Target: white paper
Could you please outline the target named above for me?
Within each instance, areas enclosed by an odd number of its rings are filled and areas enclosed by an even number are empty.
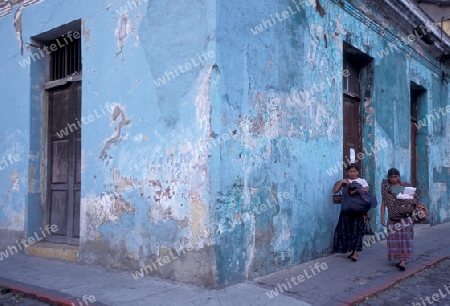
[[[401,193],[397,194],[396,198],[399,199],[413,199],[415,194],[416,188],[412,187],[405,187],[405,190]]]
[[[355,149],[351,148],[350,149],[350,163],[353,163],[354,165],[355,161]]]
[[[416,188],[412,187],[405,187],[405,191],[404,189],[403,194],[413,195],[415,194]]]

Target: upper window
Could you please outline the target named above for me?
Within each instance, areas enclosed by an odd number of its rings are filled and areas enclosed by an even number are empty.
[[[73,32],[69,31],[69,32],[58,38],[49,42],[48,46],[52,52],[51,53],[50,78],[50,81],[61,79],[76,73],[80,73],[82,68],[81,61],[81,38],[80,40],[81,33],[78,31]]]

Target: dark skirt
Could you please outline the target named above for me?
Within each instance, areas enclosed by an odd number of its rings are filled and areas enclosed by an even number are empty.
[[[413,231],[414,223],[413,219],[409,218],[405,218],[399,221],[388,220],[388,236],[387,240],[388,260],[391,261],[396,261],[400,260],[411,261],[413,257],[413,239],[414,233]],[[398,223],[397,227],[394,226]]]
[[[364,214],[358,213],[341,213],[340,214],[338,223],[335,230],[334,239],[334,253],[346,253],[355,250],[359,252],[362,251],[362,246],[364,234],[365,226],[364,218]]]

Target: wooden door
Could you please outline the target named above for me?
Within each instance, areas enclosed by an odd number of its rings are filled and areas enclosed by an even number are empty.
[[[49,122],[48,173],[48,184],[49,188],[47,204],[48,210],[48,225],[56,224],[59,230],[47,239],[52,242],[72,244],[79,244],[80,226],[80,197],[81,175],[81,129],[82,125],[81,116],[81,82],[76,82],[67,86],[55,88],[49,91]]]
[[[417,151],[418,153],[417,146],[417,128],[415,124],[417,124],[418,108],[418,97],[419,93],[415,90],[411,89],[410,93],[411,101],[411,120],[410,125],[411,137],[410,142],[411,146],[410,151],[411,149],[411,166],[410,164],[411,174],[410,183],[415,187],[417,187]]]
[[[360,109],[360,104],[359,99],[351,98],[344,94],[343,103],[343,160],[347,166],[349,164],[348,160],[350,160],[350,148],[355,149],[355,158],[356,164],[360,169],[360,174],[362,174],[362,166],[357,157],[357,153],[362,152],[361,137],[361,128],[360,124],[361,120]]]

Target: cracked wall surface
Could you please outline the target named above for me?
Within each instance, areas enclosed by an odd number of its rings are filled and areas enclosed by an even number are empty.
[[[361,15],[366,14],[398,35],[406,35],[403,28],[384,19],[385,12],[377,10],[362,1],[346,3],[346,10],[336,1],[310,1],[302,6],[294,1],[245,1],[219,2],[218,16],[235,16],[231,18],[218,19],[218,64],[221,68],[220,85],[221,108],[219,118],[222,132],[237,128],[240,139],[226,144],[221,149],[220,180],[217,188],[213,190],[215,209],[216,261],[219,284],[229,284],[261,275],[329,254],[332,250],[333,236],[339,208],[331,204],[331,187],[342,175],[340,171],[328,173],[342,158],[342,90],[344,41],[372,59],[363,74],[361,119],[364,148],[377,148],[363,159],[364,175],[380,200],[379,187],[389,168],[394,166],[400,169],[403,179],[410,180],[410,101],[409,94],[411,81],[426,88],[427,96],[420,112],[423,116],[439,106],[448,105],[448,86],[440,81],[440,75],[426,66],[419,57],[399,50],[385,57],[377,55],[390,46],[384,34],[369,21],[363,23]],[[435,134],[436,127],[446,117],[421,130],[418,137],[420,187],[429,208],[437,208],[430,219],[432,224],[448,220],[448,195],[442,184],[432,182],[431,165],[446,165],[447,158],[436,152],[446,152],[448,127]],[[373,231],[379,229],[379,209],[371,211]],[[417,44],[416,51],[432,62],[437,60],[422,49],[423,44]],[[285,191],[290,195],[289,200],[280,197]],[[433,171],[441,173],[444,168],[440,167]],[[264,212],[258,211],[265,203]],[[421,157],[429,155],[429,161]]]
[[[0,247],[24,236],[45,222],[46,197],[45,128],[46,101],[43,92],[45,61],[33,61],[24,68],[18,63],[33,53],[32,40],[74,20],[82,20],[82,116],[88,116],[109,102],[113,111],[82,126],[81,204],[79,261],[136,271],[188,244],[193,248],[172,262],[153,270],[149,274],[207,286],[226,286],[330,254],[339,207],[331,203],[331,187],[341,176],[340,171],[326,174],[342,157],[342,88],[344,42],[373,60],[364,73],[362,105],[363,144],[388,143],[363,160],[365,176],[380,200],[379,185],[391,166],[399,167],[404,180],[410,177],[409,87],[411,81],[426,89],[425,103],[420,107],[421,118],[448,104],[449,92],[439,75],[414,54],[396,51],[382,58],[378,54],[390,46],[385,34],[358,15],[364,13],[400,36],[404,28],[393,28],[379,11],[359,0],[343,5],[331,0],[310,0],[303,6],[291,0],[265,1],[143,1],[95,3],[86,0],[4,1],[0,2],[0,34],[5,46],[0,52],[0,70],[8,73],[9,78],[0,84],[0,93],[5,109],[0,115],[2,124],[0,162],[17,153],[21,159],[0,170]],[[420,128],[419,144],[421,187],[434,224],[449,220],[449,115]],[[372,213],[374,231],[379,223],[378,210]],[[416,51],[431,60],[431,56],[419,44]]]

